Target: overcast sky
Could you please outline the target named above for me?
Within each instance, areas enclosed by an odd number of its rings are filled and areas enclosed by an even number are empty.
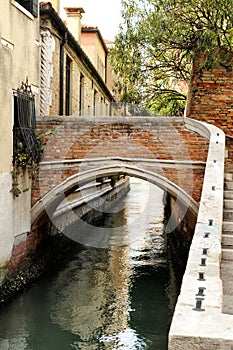
[[[62,8],[66,6],[81,7],[84,9],[85,13],[83,14],[82,23],[98,27],[104,39],[113,40],[118,31],[118,27],[121,21],[121,0],[60,0]]]

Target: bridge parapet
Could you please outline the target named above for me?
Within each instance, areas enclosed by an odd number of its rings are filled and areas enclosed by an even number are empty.
[[[198,349],[206,350],[213,349],[218,349],[231,350],[233,347],[233,316],[222,313],[222,282],[220,278],[221,246],[222,221],[223,203],[224,169],[225,143],[225,134],[215,126],[203,123],[206,134],[210,134],[210,143],[201,198],[195,231],[191,246],[187,265],[182,284],[181,291],[176,307],[169,334],[169,350]],[[202,124],[193,121],[187,120],[188,126],[194,129]]]
[[[116,156],[135,158],[139,156],[146,159],[150,158],[163,159],[205,161],[207,156],[208,148],[208,140],[197,132],[192,132],[187,129],[183,118],[167,117],[71,117],[43,117],[37,121],[37,127],[42,133],[47,131],[55,126],[57,129],[57,133],[49,137],[49,147],[45,148],[44,161],[75,159]]]

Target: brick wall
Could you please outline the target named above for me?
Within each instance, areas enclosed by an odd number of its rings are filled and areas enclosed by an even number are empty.
[[[140,157],[160,159],[167,159],[205,161],[208,149],[208,140],[193,132],[186,130],[182,118],[145,118],[145,120],[135,117],[130,121],[124,121],[124,117],[107,117],[108,122],[103,118],[86,117],[50,118],[37,122],[37,129],[43,133],[56,127],[56,132],[45,140],[46,146],[43,160],[48,161],[90,157],[111,156]],[[108,121],[112,119],[111,123]]]
[[[220,67],[209,70],[202,70],[199,65],[200,61],[200,58],[195,61],[193,68],[193,74],[191,82],[188,107],[187,110],[187,117],[207,122],[215,125],[223,130],[226,134],[233,135],[233,70]]]
[[[31,232],[27,235],[26,241],[14,245],[12,250],[11,257],[11,258],[8,265],[9,273],[10,273],[16,270],[20,267],[22,268],[25,267],[25,268],[29,266],[30,264],[30,260],[36,252],[39,246],[48,236],[48,226],[42,222],[41,221],[40,232],[39,230]],[[48,218],[45,215],[44,220]]]

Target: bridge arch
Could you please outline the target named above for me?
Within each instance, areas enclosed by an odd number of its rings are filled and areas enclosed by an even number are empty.
[[[182,210],[184,216],[188,210],[192,216],[197,217],[199,204],[186,192],[179,186],[160,174],[129,164],[123,161],[119,161],[109,165],[105,165],[80,172],[73,175],[67,178],[62,182],[47,193],[32,207],[32,226],[36,224],[45,213],[51,218],[59,204],[70,194],[76,190],[81,188],[87,184],[94,181],[98,178],[121,174],[132,177],[140,178],[157,186],[166,192],[175,199],[176,203]]]

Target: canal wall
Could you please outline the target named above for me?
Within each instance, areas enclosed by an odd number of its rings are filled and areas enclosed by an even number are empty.
[[[195,228],[196,222],[196,216],[187,209],[189,208],[184,208],[179,202],[179,205],[174,198],[167,193],[164,199],[165,207],[165,237],[168,257],[170,262],[172,262],[173,268],[176,273],[178,279],[180,283],[186,267],[188,256],[189,251],[193,236]]]
[[[55,235],[58,229],[62,232],[66,230],[66,228],[74,223],[80,218],[85,222],[93,224],[102,218],[103,214],[111,210],[117,203],[120,200],[126,195],[130,188],[129,181],[129,177],[120,176],[116,183],[113,183],[114,180],[106,179],[101,183],[100,181],[97,186],[96,183],[92,182],[84,186],[78,191],[71,194],[66,201],[59,206],[52,218],[53,226],[55,229]]]
[[[4,269],[4,278],[0,284],[0,306],[4,305],[15,296],[26,289],[41,275],[46,271],[48,267],[54,264],[76,243],[66,236],[63,231],[66,227],[74,222],[74,218],[85,218],[85,221],[91,224],[96,222],[101,216],[101,211],[108,210],[113,207],[119,201],[124,198],[130,189],[129,177],[121,177],[117,180],[111,179],[99,179],[100,182],[93,183],[71,195],[58,209],[54,214],[53,218],[49,217],[46,213],[32,230],[19,238],[13,248],[11,258],[9,264]]]

